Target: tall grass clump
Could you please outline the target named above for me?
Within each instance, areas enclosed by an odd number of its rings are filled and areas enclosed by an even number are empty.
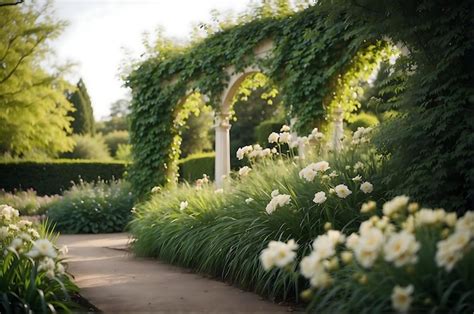
[[[293,238],[302,245],[298,255],[302,256],[308,252],[311,241],[328,228],[335,227],[349,232],[357,230],[362,219],[358,209],[365,201],[382,199],[385,193],[369,182],[379,167],[381,162],[373,151],[368,151],[366,142],[351,146],[343,154],[326,153],[322,141],[322,134],[315,130],[310,136],[296,139],[291,137],[285,127],[280,134],[275,133],[268,139],[277,146],[273,149],[263,148],[258,145],[242,147],[236,154],[239,159],[246,157],[250,160],[250,167],[244,167],[227,179],[224,189],[215,190],[206,178],[198,180],[195,186],[185,184],[174,189],[161,191],[157,189],[149,201],[137,206],[130,228],[134,240],[133,247],[136,254],[144,256],[155,256],[166,261],[194,269],[199,272],[206,273],[275,299],[288,299],[297,300],[302,289],[309,287],[301,276],[277,270],[266,272],[260,265],[259,254],[271,240],[286,241]],[[311,154],[308,148],[305,158],[296,155],[294,141],[300,141],[317,154]],[[357,136],[365,139],[362,129]],[[363,182],[367,188],[361,189]]]
[[[63,193],[63,197],[47,206],[47,215],[51,222],[54,223],[57,230],[64,233],[101,233],[122,232],[130,219],[134,200],[129,183],[122,180],[115,180],[107,181],[99,180],[101,181],[89,183],[82,181]]]
[[[0,313],[46,313],[59,311],[68,313],[73,305],[69,294],[79,291],[66,273],[63,261],[66,249],[56,247],[55,243],[59,235],[52,232],[50,226],[46,223],[35,227],[30,221],[20,220],[18,210],[6,205],[0,205],[0,250],[2,254],[0,261]]]

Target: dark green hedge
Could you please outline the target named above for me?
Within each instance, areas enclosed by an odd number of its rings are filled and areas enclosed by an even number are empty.
[[[68,160],[62,159],[60,160],[48,161],[44,162],[30,161],[0,162],[0,189],[11,191],[18,189],[25,190],[30,188],[36,190],[39,195],[47,195],[58,194],[72,186],[72,181],[78,182],[80,177],[86,182],[95,181],[99,176],[101,179],[108,180],[114,178],[122,178],[126,168],[126,163],[122,162],[105,162],[81,160]]]
[[[215,156],[215,152],[209,153],[203,153],[193,154],[184,159],[183,159],[178,162],[179,168],[180,179],[185,181],[191,182],[203,177],[203,173],[207,175],[212,179],[214,178]]]
[[[268,136],[273,132],[280,132],[281,127],[286,123],[283,121],[278,121],[268,120],[262,122],[256,127],[255,132],[255,136],[257,143],[265,147],[268,146]]]

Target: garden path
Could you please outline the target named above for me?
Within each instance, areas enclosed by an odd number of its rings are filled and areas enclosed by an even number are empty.
[[[284,313],[291,309],[263,300],[253,293],[245,292],[219,281],[208,279],[184,269],[167,264],[155,259],[136,258],[127,250],[128,234],[115,234],[83,235],[62,235],[59,240],[60,245],[66,244],[69,249],[68,257],[69,271],[74,275],[76,284],[81,288],[81,295],[101,310],[108,313],[125,312],[131,313],[142,312],[191,312],[238,313],[245,312],[258,313],[277,312]]]

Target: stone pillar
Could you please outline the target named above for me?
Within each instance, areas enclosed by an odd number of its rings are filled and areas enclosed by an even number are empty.
[[[222,188],[224,183],[223,176],[229,175],[230,171],[230,136],[229,131],[231,127],[229,120],[229,114],[225,113],[217,113],[215,121],[215,163],[215,183],[217,188]]]
[[[342,140],[344,135],[343,124],[343,110],[341,106],[339,106],[335,109],[334,114],[334,122],[333,120],[334,126],[332,142],[332,147],[333,151],[337,152],[341,150],[342,148]]]

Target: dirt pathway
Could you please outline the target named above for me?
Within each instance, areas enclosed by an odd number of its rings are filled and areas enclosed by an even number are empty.
[[[93,304],[103,311],[109,313],[125,312],[129,313],[146,312],[153,313],[162,312],[183,313],[188,312],[203,313],[239,313],[243,312],[252,313],[287,313],[288,308],[265,301],[253,293],[245,292],[221,282],[205,278],[181,268],[169,265],[156,260],[133,257],[126,249],[128,239],[126,234],[101,235],[64,235],[60,237],[60,244],[66,244],[69,249],[68,259],[69,270],[75,277],[75,281],[81,289],[81,294]]]

